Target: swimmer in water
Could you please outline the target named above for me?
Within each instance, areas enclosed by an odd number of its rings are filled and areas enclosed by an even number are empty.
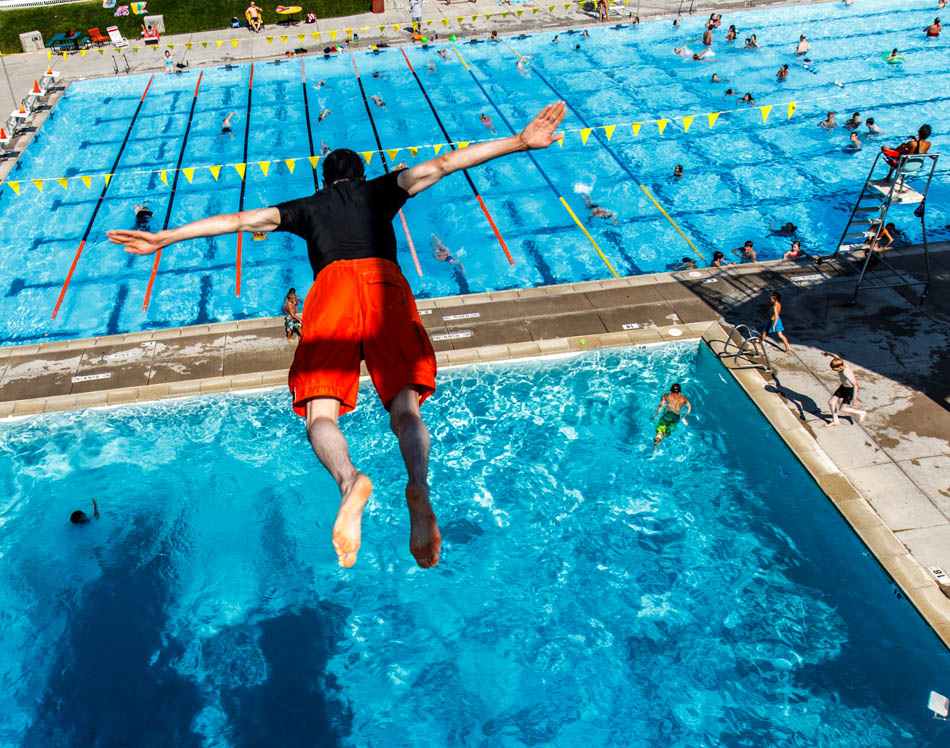
[[[844,123],[844,127],[847,129],[856,129],[860,127],[861,123],[861,117],[859,112],[854,112],[852,116],[849,120]]]
[[[713,267],[720,268],[724,267],[730,264],[725,258],[723,252],[719,251],[714,251],[712,260],[711,261],[709,267]]]
[[[862,149],[862,144],[857,133],[858,132],[852,132],[849,137],[850,143],[846,146],[846,150],[851,151],[858,151]]]
[[[444,59],[446,60],[450,59],[448,57],[447,51],[444,49],[439,49],[438,51],[438,55]]]
[[[678,164],[674,168],[673,176],[676,180],[683,177],[683,166]]]
[[[799,56],[803,56],[809,52],[810,46],[804,34],[802,34],[798,43],[795,54]]]
[[[427,67],[427,71],[428,73],[432,73],[436,72],[437,69],[435,64],[432,60],[428,60]]]
[[[776,74],[776,78],[780,80],[785,80],[788,76],[789,72],[787,64],[783,64],[779,70]]]
[[[552,38],[552,43],[558,43],[559,41],[559,35],[555,35],[553,39]]]
[[[679,383],[675,383],[670,387],[670,392],[662,395],[659,405],[653,415],[654,419],[663,412],[657,425],[653,445],[654,450],[658,447],[662,440],[668,436],[672,435],[680,423],[687,425],[685,415],[691,413],[692,407],[690,401],[681,394],[681,387]],[[685,406],[686,414],[681,412]]]
[[[683,47],[675,47],[673,51],[675,55],[686,57],[690,57],[694,54],[692,50],[685,46]]]
[[[805,256],[804,252],[801,248],[800,242],[796,240],[792,242],[791,249],[784,253],[782,259],[785,261],[795,260]]]
[[[612,220],[614,225],[618,225],[618,221],[615,212],[601,207],[594,203],[587,194],[583,194],[582,197],[589,212],[588,218],[588,222],[594,218],[602,218],[606,220]]]
[[[235,112],[231,112],[226,116],[222,122],[220,135],[224,135],[227,134],[233,137],[232,127],[231,124],[231,120],[236,114]]]
[[[737,256],[742,263],[753,263],[757,262],[757,255],[753,248],[753,242],[749,240],[744,243],[743,247],[737,248],[733,250],[733,254]]]
[[[737,30],[735,25],[730,25],[725,38],[727,42],[732,42],[736,39],[737,35]]]
[[[885,61],[888,62],[898,61],[902,59],[902,57],[899,52],[897,48],[894,48],[890,54],[887,57]]]
[[[770,235],[779,236],[792,236],[797,232],[797,228],[792,222],[788,222],[776,230],[770,222],[769,231]]]
[[[724,98],[731,96],[738,96],[739,92],[736,90],[729,88],[731,89],[727,89],[723,97]]]
[[[716,83],[720,82],[724,82],[724,79],[722,79],[717,75],[719,74],[714,73],[711,78],[711,82]]]
[[[134,205],[134,213],[135,219],[134,230],[143,231],[150,231],[150,219],[153,214],[149,209],[147,203]]]
[[[531,63],[527,62],[533,57],[531,56],[520,56],[516,66],[519,73],[524,76],[528,76],[527,66]],[[575,48],[579,48],[579,46]]]
[[[746,93],[743,97],[736,102],[736,104],[741,103],[746,103],[750,105],[750,106],[755,104],[755,101],[751,94],[752,93]]]
[[[434,233],[431,236],[431,242],[433,249],[433,256],[439,261],[457,265],[462,274],[465,275],[465,270],[463,264],[452,255],[449,250]]]
[[[481,123],[489,130],[492,135],[496,134],[492,119],[483,113],[479,118]]]
[[[318,118],[318,124],[322,124],[322,121],[332,112],[328,108],[324,108]]]
[[[91,519],[83,510],[76,510],[71,513],[70,518],[70,522],[74,524],[86,524],[92,519],[99,520],[99,510],[95,499],[92,499],[94,510],[94,514]]]
[[[874,118],[868,118],[865,123],[868,129],[868,136],[875,136],[881,134],[881,130],[875,123]]]
[[[831,111],[827,113],[826,119],[817,124],[821,127],[828,130],[836,128],[837,124],[835,120],[835,112]]]
[[[378,79],[383,78],[385,77],[384,73],[382,73],[379,71],[373,71],[372,76],[374,79]]]
[[[322,139],[321,141],[321,156],[325,156],[329,154],[333,149],[327,145]]]
[[[586,28],[585,30],[584,28],[583,35],[585,38],[589,38],[590,37],[589,32]]]
[[[315,89],[319,90],[324,87],[328,87],[325,80],[319,80],[315,85]],[[375,73],[374,72],[374,77],[376,77]]]
[[[384,107],[387,105],[382,100],[378,94],[370,96],[371,98],[376,105],[380,107]]]

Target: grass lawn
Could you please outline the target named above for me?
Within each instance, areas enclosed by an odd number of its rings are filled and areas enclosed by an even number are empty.
[[[135,40],[139,38],[144,16],[113,17],[114,9],[103,9],[100,0],[90,2],[0,11],[0,53],[17,53],[22,51],[18,34],[34,30],[40,30],[45,44],[56,34],[73,29],[84,33],[91,28],[98,27],[105,36],[107,26],[117,25],[124,37]],[[147,14],[163,14],[166,34],[178,34],[228,28],[233,15],[244,21],[244,14],[250,0],[147,0]],[[300,3],[304,13],[313,12],[321,19],[370,12],[371,0],[307,0]],[[274,12],[275,4],[259,1],[266,25],[272,26],[278,18]],[[129,0],[116,0],[117,5],[129,4]]]

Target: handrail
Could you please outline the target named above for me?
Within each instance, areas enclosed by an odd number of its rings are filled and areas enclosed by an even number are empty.
[[[733,369],[758,369],[771,373],[772,369],[763,335],[746,324],[741,323],[734,326],[723,345],[723,349],[717,356],[720,360],[731,355],[733,359]],[[766,364],[757,363],[751,360],[749,354],[756,355],[756,346],[760,347]],[[737,344],[732,340],[737,332],[740,333],[741,344]],[[730,345],[735,345],[736,349],[735,354],[729,352]],[[741,358],[744,363],[739,363]]]

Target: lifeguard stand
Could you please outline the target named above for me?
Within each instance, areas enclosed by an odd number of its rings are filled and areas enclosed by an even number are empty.
[[[901,155],[896,158],[891,181],[873,178],[878,165],[890,167],[880,151],[875,158],[835,252],[819,259],[819,263],[836,257],[843,252],[865,251],[851,303],[856,301],[859,291],[863,288],[921,287],[920,304],[924,303],[931,281],[931,275],[925,216],[926,199],[939,156],[935,153]],[[920,219],[922,232],[925,269],[925,280],[919,280],[900,271],[887,262],[882,251],[876,249],[885,225],[890,208],[915,204],[914,216]],[[868,269],[872,262],[888,271],[886,275],[875,273],[868,277]],[[911,188],[906,182],[913,175],[916,179],[918,189]],[[924,174],[927,178],[920,191],[921,183]]]

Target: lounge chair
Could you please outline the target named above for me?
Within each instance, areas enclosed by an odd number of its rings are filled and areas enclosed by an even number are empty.
[[[117,26],[112,26],[107,28],[107,32],[112,45],[117,48],[128,46],[129,42],[123,38]]]
[[[98,47],[102,47],[105,44],[110,42],[110,37],[102,35],[98,27],[88,30],[89,39],[91,43],[95,43]]]

